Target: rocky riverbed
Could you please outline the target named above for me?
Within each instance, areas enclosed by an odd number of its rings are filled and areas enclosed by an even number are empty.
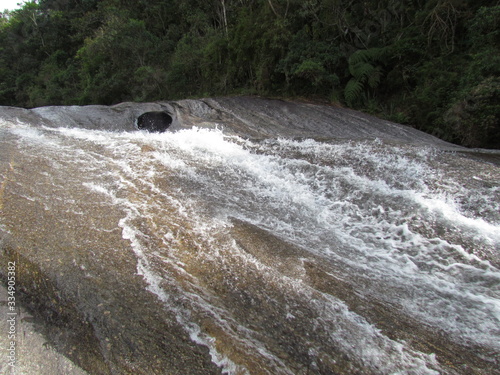
[[[39,374],[42,366],[53,374],[305,374],[495,374],[499,369],[500,217],[500,172],[495,151],[462,149],[410,128],[345,109],[321,105],[242,97],[89,107],[0,108],[0,273],[7,286],[9,264],[15,264],[17,373]],[[135,130],[134,120],[146,111],[167,111],[173,122],[164,134]],[[3,316],[7,320],[9,295],[4,295]],[[7,325],[0,334],[2,345],[7,345]],[[2,363],[4,373],[11,370],[5,359]]]

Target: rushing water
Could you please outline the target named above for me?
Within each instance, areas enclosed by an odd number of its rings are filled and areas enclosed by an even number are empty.
[[[158,296],[162,308],[172,314],[193,342],[209,349],[210,359],[226,373],[285,374],[341,373],[416,374],[482,372],[493,373],[499,364],[500,338],[500,171],[498,166],[456,153],[429,147],[376,140],[321,140],[272,137],[250,140],[216,128],[194,128],[159,134],[131,131],[109,131],[40,126],[4,121],[0,126],[3,142],[18,150],[23,159],[10,160],[9,175],[5,171],[2,190],[7,181],[15,181],[15,193],[21,200],[42,202],[45,212],[66,211],[70,217],[90,214],[78,204],[82,196],[92,197],[94,205],[120,211],[112,215],[107,226],[92,229],[108,233],[118,228],[136,258],[136,272],[144,278],[148,290]],[[16,232],[5,214],[0,223],[6,233]],[[87,237],[88,249],[100,247],[98,241]],[[38,165],[29,173],[20,171],[24,165]],[[95,226],[93,216],[86,218],[89,227]]]

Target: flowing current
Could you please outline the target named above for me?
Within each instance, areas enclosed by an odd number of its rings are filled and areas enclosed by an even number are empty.
[[[232,374],[396,374],[495,373],[500,359],[500,170],[496,165],[436,148],[375,140],[321,140],[274,137],[255,139],[229,134],[218,128],[192,128],[170,133],[152,134],[140,131],[110,131],[41,126],[5,121],[0,126],[2,148],[15,148],[9,160],[4,156],[2,196],[10,189],[20,202],[39,202],[44,213],[59,212],[69,229],[74,218],[82,217],[83,227],[70,229],[76,233],[88,230],[102,234],[117,232],[136,258],[135,271],[145,282],[145,293],[154,293],[162,310],[172,315],[194,344],[208,349],[211,362],[223,373]],[[90,238],[83,234],[74,241],[84,242],[88,252],[98,252],[100,237]],[[0,225],[3,232],[16,235],[16,225],[3,213]],[[79,272],[92,274],[75,256]],[[119,251],[108,250],[110,258],[122,256]],[[102,215],[109,210],[109,216],[102,225]]]

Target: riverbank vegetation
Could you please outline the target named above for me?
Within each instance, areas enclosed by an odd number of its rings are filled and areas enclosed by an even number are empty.
[[[472,147],[500,148],[500,2],[483,0],[210,0],[203,2],[188,0],[41,0],[28,2],[19,10],[3,13],[0,23],[0,104],[28,107],[77,104],[110,104],[126,101],[148,101],[222,95],[249,94],[310,99],[347,106],[398,122],[411,125],[450,141]]]

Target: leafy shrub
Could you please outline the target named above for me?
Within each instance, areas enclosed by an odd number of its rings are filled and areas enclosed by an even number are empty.
[[[461,100],[455,103],[452,107],[445,115],[445,122],[453,134],[461,144],[471,147],[500,148],[500,78],[496,77],[491,77],[486,79],[472,89],[470,93]]]

